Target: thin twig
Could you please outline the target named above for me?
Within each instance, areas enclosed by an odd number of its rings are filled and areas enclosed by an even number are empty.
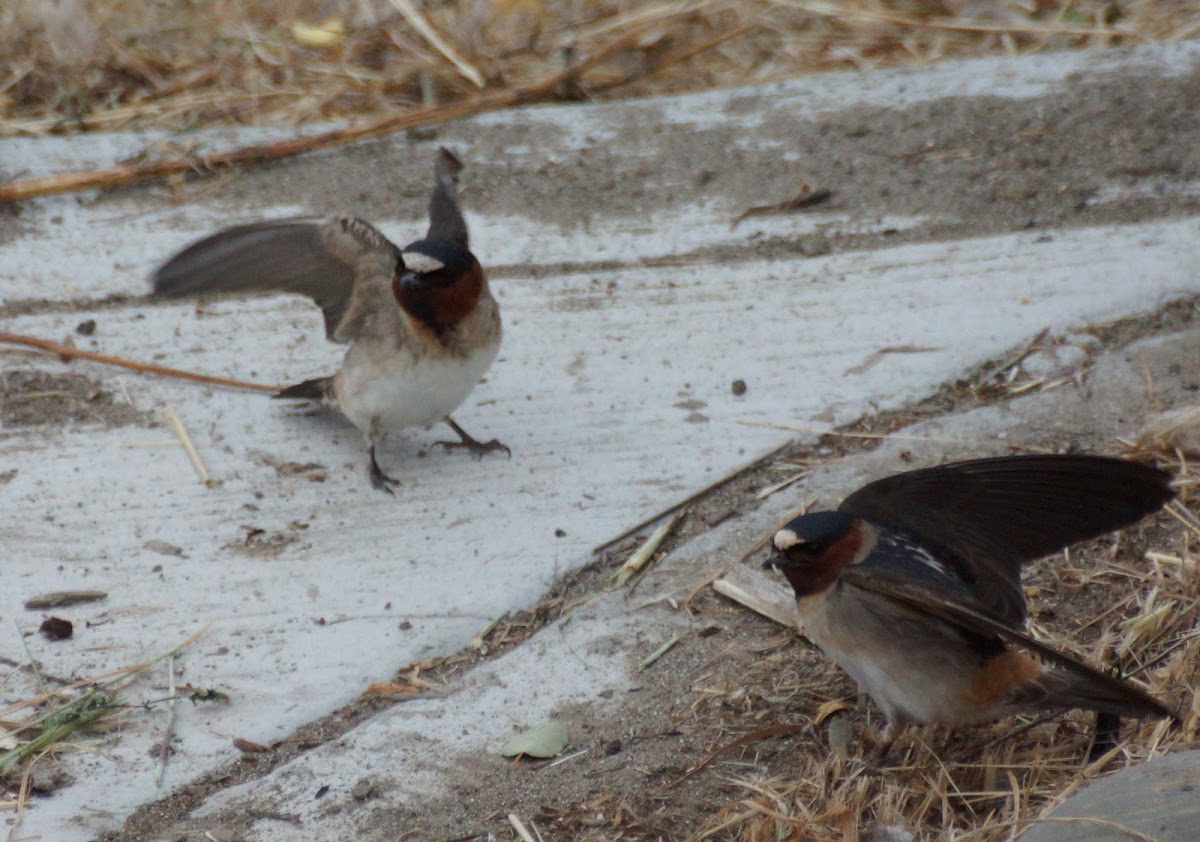
[[[47,691],[31,698],[21,700],[0,709],[0,718],[5,718],[17,711],[40,705],[62,692],[77,689],[84,686],[103,683],[111,679],[132,678],[148,670],[164,658],[178,653],[200,639],[213,626],[211,621],[203,627],[169,650],[153,658],[96,676],[81,678],[58,690]]]
[[[524,842],[536,842],[536,840],[532,837],[519,818],[515,813],[510,813],[507,817],[508,822]]]
[[[567,636],[565,630],[565,622],[559,625],[559,632],[565,644],[568,648],[585,667],[592,668],[595,665],[588,661],[577,649],[571,642]]]
[[[28,765],[21,777],[15,808],[15,814],[6,842],[15,842],[17,831],[22,824],[24,814],[32,787],[32,774],[34,765],[49,752],[51,748],[46,748],[32,761]]]
[[[832,436],[873,440],[906,440],[979,446],[984,445],[999,444],[1011,448],[1037,453],[1050,453],[1054,452],[1044,448],[1012,442],[1007,440],[973,440],[948,437],[892,433],[867,433],[843,431],[805,425],[784,423],[761,419],[744,418],[736,420],[739,424],[815,434],[819,436]]]
[[[273,393],[280,391],[283,387],[256,383],[198,373],[129,359],[122,357],[81,349],[61,343],[36,337],[0,331],[0,343],[5,343],[38,348],[58,355],[65,361],[81,359],[124,368],[144,373],[183,379],[219,386]]]
[[[424,38],[469,81],[479,88],[483,88],[485,84],[482,74],[451,47],[416,8],[410,0],[391,0],[392,4],[416,31]]]
[[[208,472],[197,450],[173,405],[169,403],[164,406],[164,416],[168,426],[176,436],[186,453],[202,484],[208,487],[211,483]]]
[[[1176,500],[1169,503],[1163,509],[1196,535],[1200,537],[1200,519],[1187,508]]]
[[[672,637],[640,662],[637,666],[637,671],[643,671],[658,660],[686,637],[687,632],[681,632]]]
[[[680,509],[655,530],[637,550],[633,552],[621,567],[614,574],[617,586],[622,586],[633,576],[642,570],[645,565],[652,559],[655,553],[682,517],[684,512]]]
[[[672,788],[695,775],[707,766],[720,755],[730,749],[770,737],[798,733],[812,728],[810,724],[799,725],[791,724],[784,724],[761,729],[742,736],[710,753],[707,757],[680,777],[666,784],[663,788],[668,789]]]
[[[778,446],[738,467],[704,487],[629,528],[618,535],[593,548],[592,555],[599,553],[608,547],[618,543],[635,534],[647,526],[679,510],[738,477],[745,472],[771,459],[792,447],[792,441]]]
[[[546,769],[552,768],[586,754],[591,750],[586,748],[559,758],[550,763],[545,766]]]
[[[162,739],[159,745],[159,758],[155,781],[157,787],[161,787],[165,774],[168,759],[171,753],[171,742],[173,741],[176,718],[176,688],[175,655],[171,654],[167,659],[168,673],[168,694],[166,699],[168,710],[168,718]]]

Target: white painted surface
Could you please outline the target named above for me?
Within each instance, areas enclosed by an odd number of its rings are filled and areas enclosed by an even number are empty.
[[[20,607],[30,595],[68,588],[100,588],[111,594],[105,604],[55,611],[76,621],[81,633],[69,644],[28,643],[50,673],[97,674],[157,653],[211,620],[214,629],[183,658],[186,682],[231,693],[228,707],[182,707],[168,787],[232,760],[234,736],[267,743],[341,704],[411,660],[460,647],[498,614],[534,601],[555,576],[586,561],[590,547],[787,440],[782,432],[736,424],[744,416],[827,426],[907,401],[1038,332],[1154,308],[1172,295],[1196,292],[1200,223],[1194,219],[1058,233],[1041,243],[1037,233],[794,260],[672,267],[636,265],[710,241],[731,242],[728,208],[694,207],[657,221],[602,219],[588,232],[561,233],[514,221],[471,218],[477,250],[489,265],[579,258],[631,260],[624,268],[537,278],[511,275],[494,284],[506,322],[505,344],[487,380],[456,415],[469,432],[510,444],[513,459],[418,452],[442,431],[395,436],[380,461],[403,484],[394,500],[369,488],[359,433],[329,417],[311,418],[257,395],[220,391],[76,363],[111,391],[146,409],[175,406],[217,484],[202,488],[179,447],[139,445],[171,437],[163,428],[0,430],[0,469],[18,473],[0,492],[6,565],[0,610],[0,653],[24,658],[14,622],[29,630],[41,620]],[[230,220],[223,210],[201,204],[122,219],[59,196],[32,203],[23,220],[35,233],[0,246],[0,300],[80,301],[82,309],[8,319],[3,329],[53,338],[68,336],[92,299],[140,292],[147,269],[188,238]],[[267,300],[148,307],[137,303],[99,311],[95,345],[109,352],[278,384],[329,373],[342,352],[324,341],[316,309],[298,301]],[[97,753],[69,757],[78,782],[32,809],[22,833],[61,840],[82,839],[116,825],[138,804],[158,796],[149,749],[162,724],[147,717]],[[902,89],[906,96],[940,96],[997,67],[982,63],[876,75],[868,89],[856,73],[802,80],[793,91],[829,108],[847,104],[851,91]],[[668,110],[668,119],[745,119],[747,90],[626,106]],[[1011,68],[1016,96],[1041,92],[1094,58],[1051,56]],[[3,167],[35,171],[47,160],[62,166],[74,154],[59,138],[5,147]],[[274,558],[245,554],[246,525],[295,537]],[[932,353],[889,355],[861,374],[845,374],[883,346],[936,346]],[[277,474],[275,464],[314,461],[328,469],[325,483]],[[528,112],[579,129],[605,112],[563,109]],[[760,229],[810,231],[820,216],[756,219]],[[125,139],[98,153],[81,137],[77,161],[129,149]],[[155,539],[182,547],[187,558],[164,557],[145,546]],[[402,243],[417,222],[384,222]],[[740,399],[729,392],[735,378],[750,386]],[[296,212],[298,208],[260,208],[255,216]],[[61,366],[40,357],[29,363],[55,372]]]

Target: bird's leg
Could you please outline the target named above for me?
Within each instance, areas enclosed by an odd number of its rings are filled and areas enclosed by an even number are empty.
[[[452,449],[463,448],[470,450],[477,458],[481,458],[486,452],[503,450],[511,458],[511,449],[496,439],[485,442],[480,442],[471,436],[450,417],[446,416],[444,420],[455,432],[460,438],[459,442],[447,441],[436,441],[433,446],[441,446],[448,450]]]
[[[370,466],[370,477],[372,486],[394,496],[393,488],[399,485],[399,481],[390,477],[383,472],[378,463],[376,456],[376,447],[382,435],[373,421],[366,435],[369,450]]]
[[[870,765],[880,767],[884,764],[897,738],[907,725],[904,721],[897,717],[895,718],[888,718],[884,728],[880,734],[877,742],[867,760]]]
[[[393,487],[399,485],[399,481],[385,474],[377,463],[375,452],[375,446],[371,446],[369,450],[370,458],[370,478],[373,487],[384,491],[390,495],[394,495]]]
[[[1092,763],[1115,746],[1120,738],[1120,731],[1121,721],[1118,715],[1110,713],[1096,712],[1093,740],[1087,755],[1087,762]]]

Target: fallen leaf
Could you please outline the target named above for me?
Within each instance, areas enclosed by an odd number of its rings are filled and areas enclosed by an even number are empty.
[[[821,705],[813,721],[815,725],[819,725],[823,722],[830,716],[841,711],[850,709],[851,705],[841,700],[832,700]]]
[[[560,754],[570,742],[565,725],[555,720],[551,720],[516,735],[506,743],[502,750],[502,756],[511,757],[523,755],[541,759],[551,758]]]

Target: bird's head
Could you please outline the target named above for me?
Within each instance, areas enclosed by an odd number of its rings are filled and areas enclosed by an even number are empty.
[[[775,553],[763,566],[781,570],[799,597],[822,589],[832,583],[840,569],[856,559],[862,544],[862,530],[858,521],[846,514],[835,511],[824,511],[798,516],[773,535],[772,543]]]
[[[402,308],[439,335],[452,328],[475,307],[484,285],[483,272],[474,255],[464,246],[446,240],[428,239],[414,242],[403,249],[397,262],[393,284],[394,295]]]

